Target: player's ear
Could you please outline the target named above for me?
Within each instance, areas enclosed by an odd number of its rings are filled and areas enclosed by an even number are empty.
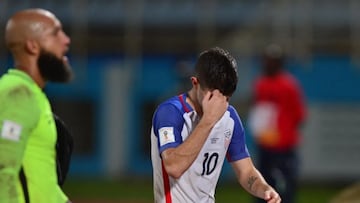
[[[39,53],[40,48],[38,43],[36,42],[38,41],[32,40],[26,40],[25,45],[25,50],[29,53],[33,55],[37,55],[35,54]]]
[[[193,86],[196,86],[200,83],[199,82],[198,78],[193,76],[192,78],[191,76],[191,81]]]

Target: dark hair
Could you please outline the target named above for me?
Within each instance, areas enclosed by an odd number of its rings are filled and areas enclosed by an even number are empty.
[[[263,66],[263,70],[265,75],[272,76],[276,75],[278,73],[282,70],[284,66],[285,58],[284,53],[282,47],[276,44],[271,44],[267,46],[264,51],[262,60]]]
[[[207,88],[212,90],[217,89],[226,96],[232,96],[236,88],[238,80],[236,60],[231,56],[229,52],[219,47],[215,47],[205,51],[201,53],[197,61],[195,68],[195,73],[197,77],[202,88]]]

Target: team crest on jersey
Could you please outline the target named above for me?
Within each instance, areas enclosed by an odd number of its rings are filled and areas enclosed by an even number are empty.
[[[225,138],[226,139],[230,139],[231,135],[231,133],[230,129],[226,129],[228,130],[225,130],[224,134]]]
[[[230,129],[226,129],[228,130],[225,130],[224,134],[225,138],[225,146],[223,147],[227,148],[230,143],[231,133]]]
[[[160,144],[161,146],[172,142],[175,142],[175,137],[173,127],[163,127],[159,129],[159,138]]]
[[[20,140],[20,136],[22,128],[22,126],[12,121],[6,120],[3,123],[1,134],[1,136],[2,138],[14,141],[18,141]]]

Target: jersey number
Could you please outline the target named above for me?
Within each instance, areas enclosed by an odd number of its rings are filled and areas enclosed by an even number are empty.
[[[202,175],[210,175],[215,169],[218,161],[219,155],[219,154],[215,152],[210,155],[209,153],[205,153],[204,155],[203,168],[201,176]]]

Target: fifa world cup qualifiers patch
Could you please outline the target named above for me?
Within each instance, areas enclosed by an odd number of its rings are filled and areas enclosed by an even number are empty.
[[[163,127],[159,129],[159,134],[160,146],[162,146],[169,143],[174,142],[175,142],[175,137],[173,127]]]
[[[3,123],[2,127],[1,136],[2,138],[14,141],[18,141],[20,140],[20,136],[22,128],[22,126],[12,121],[6,120],[4,120]]]

